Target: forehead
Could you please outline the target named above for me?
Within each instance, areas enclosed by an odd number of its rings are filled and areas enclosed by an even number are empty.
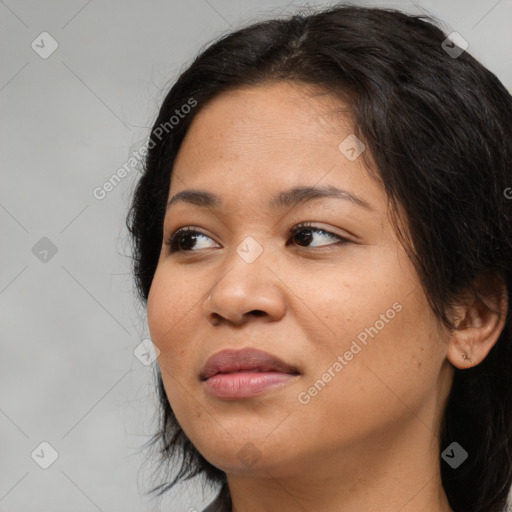
[[[173,168],[170,196],[189,188],[209,190],[219,196],[235,195],[246,200],[262,193],[267,199],[263,204],[278,191],[298,186],[328,186],[342,188],[359,196],[373,196],[382,192],[380,185],[370,176],[361,157],[350,161],[340,149],[340,143],[353,136],[353,127],[349,107],[326,93],[289,82],[280,82],[225,92],[216,97],[197,113],[184,139]]]
[[[233,156],[242,146],[247,151],[263,151],[267,153],[277,152],[285,144],[287,149],[294,144],[300,145],[302,152],[297,151],[297,156],[315,147],[319,150],[335,152],[343,134],[349,134],[353,131],[350,108],[329,94],[292,82],[277,82],[227,91],[214,98],[198,112],[181,146],[185,150],[178,155],[177,166],[182,153],[186,152],[192,138],[196,157],[206,151],[210,154]],[[229,141],[231,146],[223,145],[223,141]],[[243,158],[243,153],[237,156]]]

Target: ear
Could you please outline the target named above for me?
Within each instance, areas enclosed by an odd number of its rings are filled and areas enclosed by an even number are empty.
[[[501,277],[494,274],[487,273],[478,276],[474,283],[480,299],[468,293],[459,305],[454,307],[456,329],[451,334],[448,346],[447,355],[448,360],[456,367],[460,369],[466,369],[477,365],[483,361],[500,336],[505,324],[508,306],[508,297],[506,285]]]

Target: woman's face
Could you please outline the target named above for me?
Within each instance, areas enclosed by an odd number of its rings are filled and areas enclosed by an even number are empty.
[[[399,437],[418,443],[410,448],[412,454],[434,444],[440,409],[451,385],[451,369],[446,360],[447,340],[440,334],[415,271],[389,223],[386,196],[382,186],[369,176],[354,140],[348,118],[331,115],[335,104],[330,96],[315,94],[297,84],[282,82],[225,93],[200,110],[184,140],[172,172],[169,200],[181,191],[193,189],[217,195],[219,204],[211,207],[178,200],[167,211],[164,226],[164,241],[148,300],[148,321],[152,340],[161,352],[158,361],[169,402],[184,432],[208,461],[228,473],[292,475],[300,471],[332,472],[333,465],[370,466],[383,459]],[[297,369],[299,374],[252,397],[218,397],[199,376],[208,358],[222,349],[256,348],[275,355]],[[359,198],[353,201],[344,196],[318,197],[300,202],[270,205],[270,199],[295,187],[337,187]],[[195,239],[187,234],[171,253],[165,241],[179,228],[188,226],[200,232]],[[293,234],[292,229],[304,221],[312,224]]]

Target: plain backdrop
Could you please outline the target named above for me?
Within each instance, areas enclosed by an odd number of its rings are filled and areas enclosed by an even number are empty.
[[[268,0],[150,0],[0,0],[0,153],[1,157],[0,218],[1,233],[0,252],[0,512],[187,511],[194,508],[200,511],[215,496],[215,490],[203,489],[197,480],[178,487],[160,502],[143,496],[150,483],[150,466],[143,466],[142,444],[149,439],[155,428],[154,364],[144,364],[134,353],[149,336],[144,310],[135,300],[125,217],[138,172],[134,169],[100,200],[92,193],[121,168],[148,133],[168,86],[206,43],[246,23],[329,3]],[[403,2],[359,2],[363,4],[396,7],[411,13],[427,12],[444,20],[446,32],[458,31],[469,43],[468,51],[496,74],[510,91],[512,80],[512,0],[440,0]]]

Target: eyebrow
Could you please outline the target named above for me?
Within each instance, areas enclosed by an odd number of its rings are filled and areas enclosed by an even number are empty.
[[[368,202],[354,194],[346,190],[335,187],[331,185],[324,186],[300,186],[279,192],[272,197],[268,204],[271,209],[292,207],[319,198],[336,198],[349,201],[357,206],[372,211],[376,211]],[[223,203],[220,197],[213,193],[202,190],[192,189],[187,189],[175,194],[167,204],[167,210],[174,204],[181,202],[192,204],[202,207],[212,209],[220,209]]]

